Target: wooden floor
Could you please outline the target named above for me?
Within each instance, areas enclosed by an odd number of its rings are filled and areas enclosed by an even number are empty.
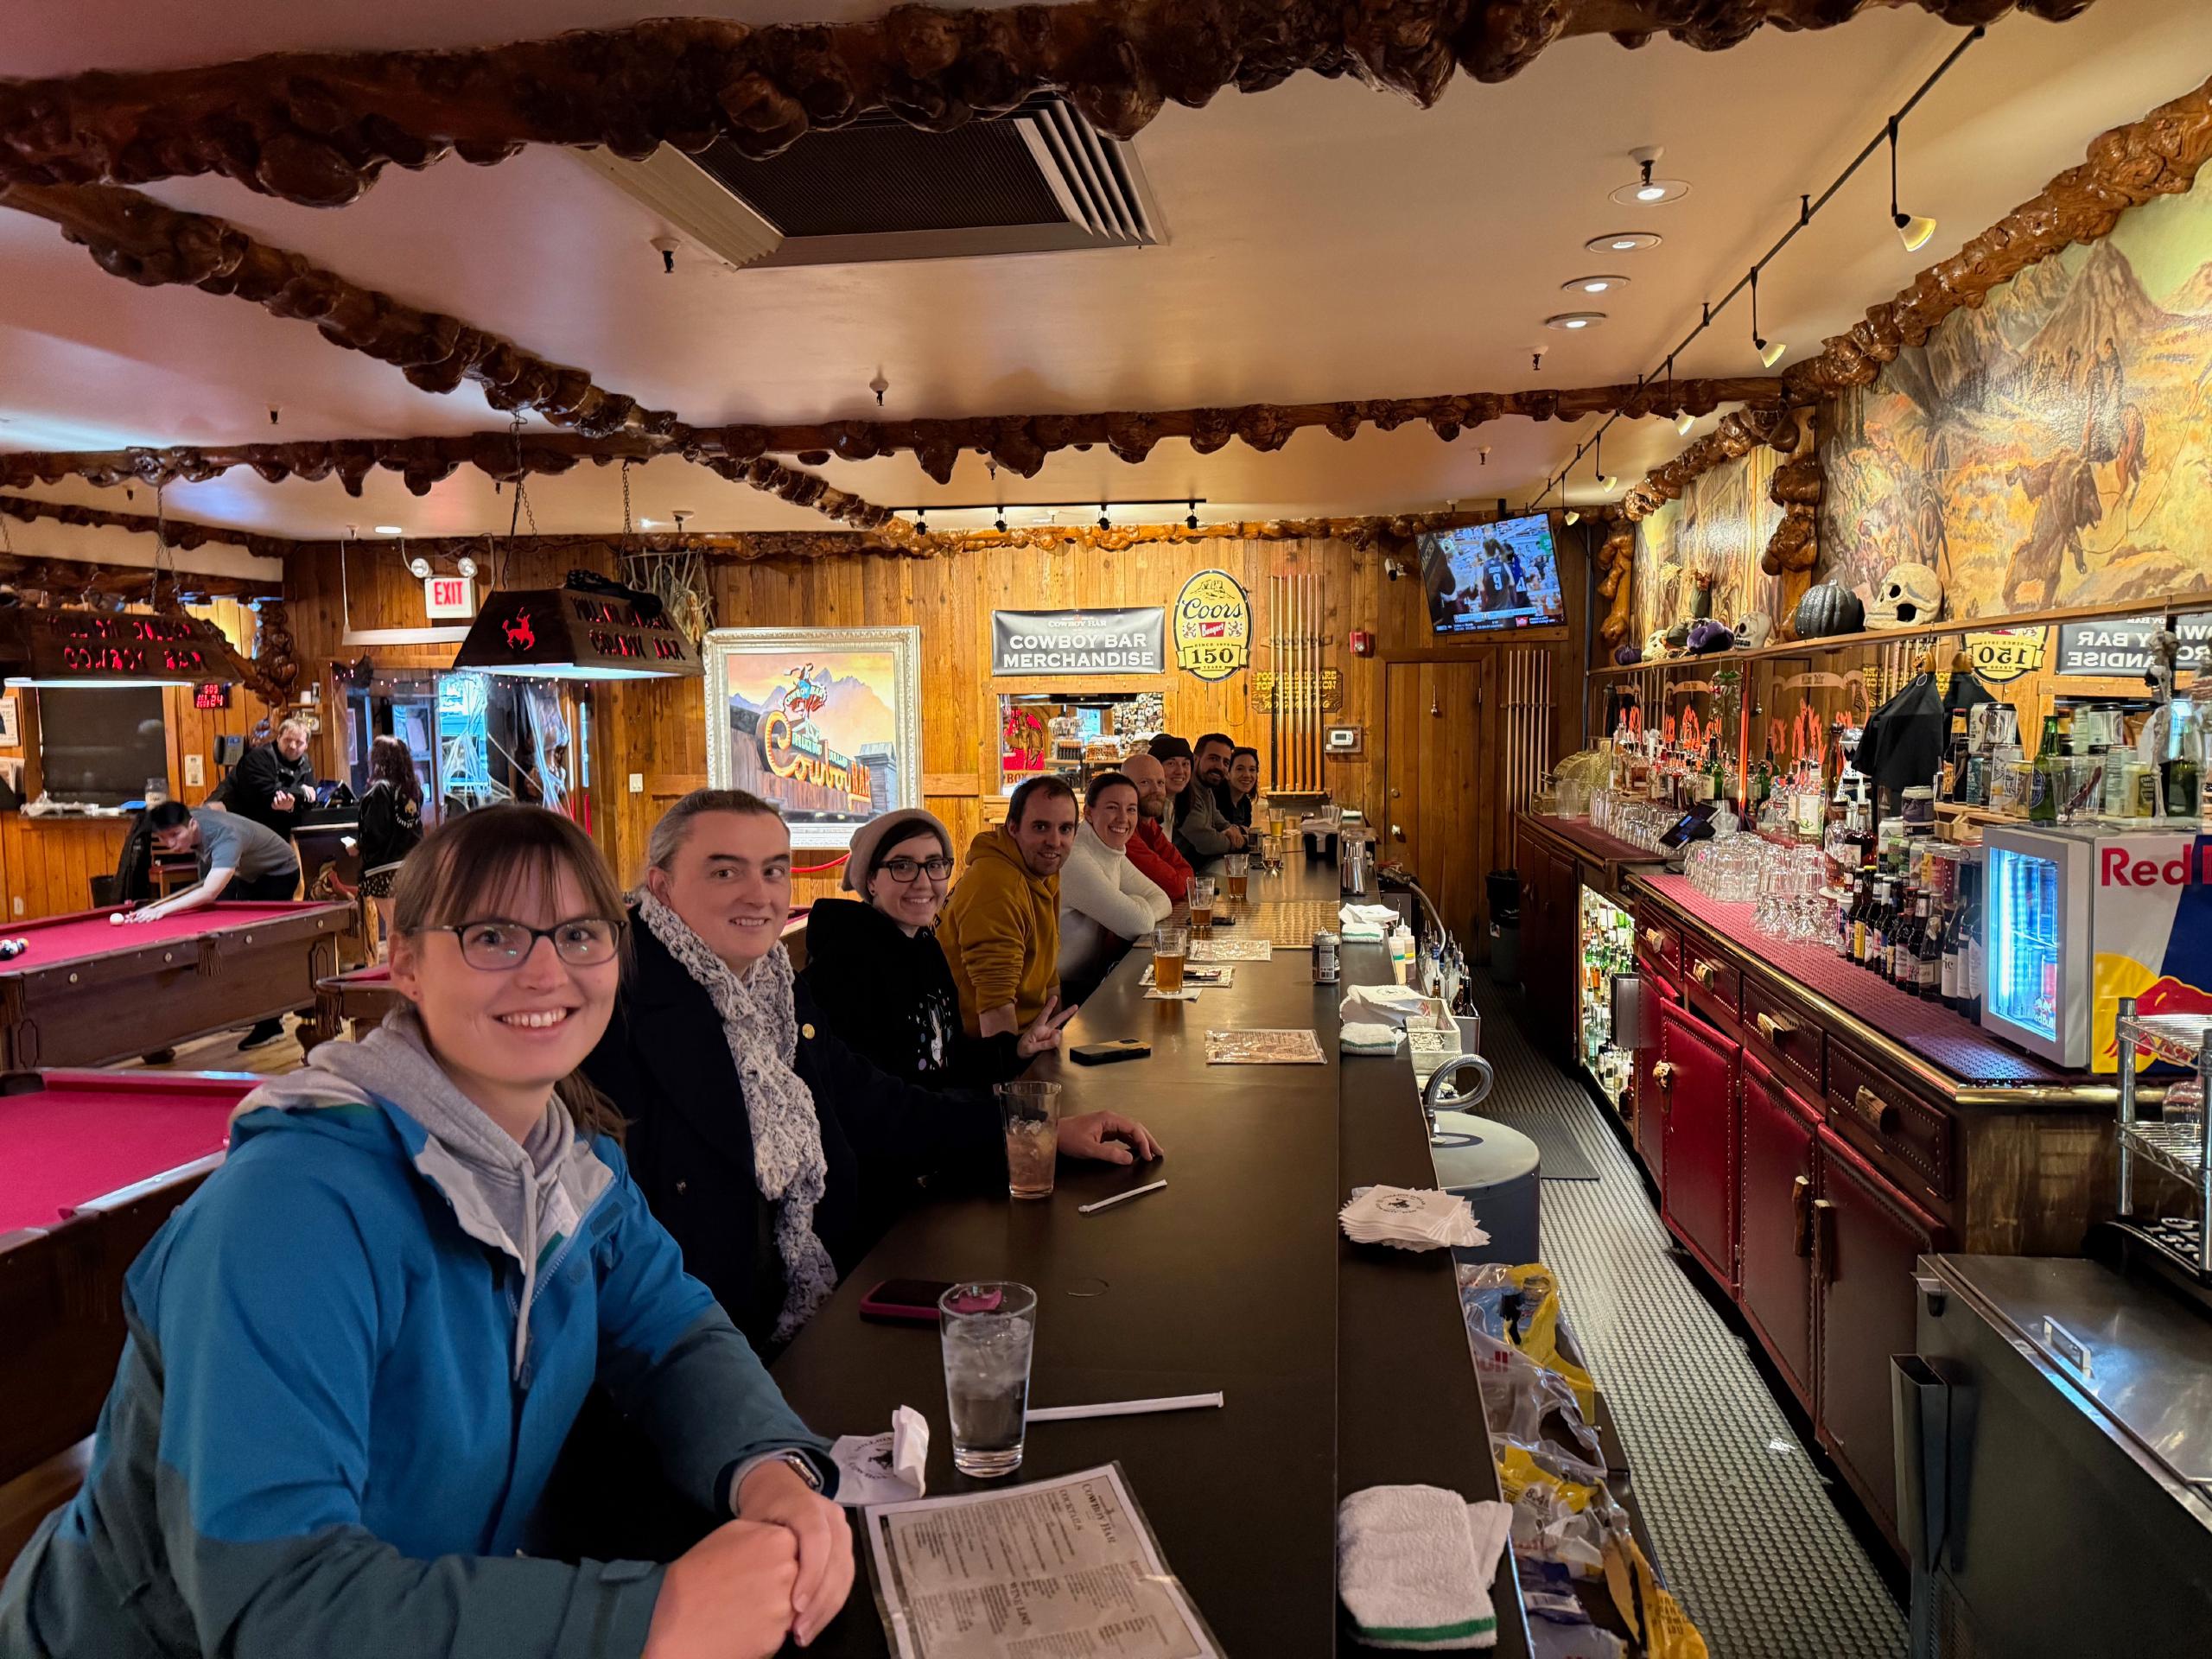
[[[251,1050],[240,1052],[237,1045],[245,1033],[243,1028],[221,1033],[176,1048],[175,1059],[160,1066],[149,1066],[135,1059],[111,1069],[163,1071],[226,1071],[276,1075],[299,1070],[305,1059],[296,1033],[297,1016],[285,1016],[285,1035]]]

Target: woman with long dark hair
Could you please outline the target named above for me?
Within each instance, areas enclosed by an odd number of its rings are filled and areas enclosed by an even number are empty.
[[[125,1278],[126,1341],[85,1489],[40,1529],[0,1589],[0,1652],[51,1659],[151,1659],[152,1655],[436,1654],[484,1659],[531,1654],[774,1654],[789,1637],[808,1643],[842,1605],[854,1573],[849,1529],[823,1493],[836,1471],[647,1207],[581,1068],[615,1008],[626,925],[621,894],[589,838],[559,814],[511,804],[461,816],[424,842],[397,883],[393,982],[408,1003],[360,1041],[322,1044],[302,1071],[265,1083],[238,1106],[226,1160],[157,1233]],[[670,1565],[534,1556],[550,1471],[594,1385],[612,1395],[711,1529]]]
[[[393,925],[392,895],[402,861],[423,841],[423,793],[408,744],[397,735],[385,734],[374,738],[368,760],[369,785],[359,809],[363,893],[374,901],[378,915],[378,960],[387,957]]]

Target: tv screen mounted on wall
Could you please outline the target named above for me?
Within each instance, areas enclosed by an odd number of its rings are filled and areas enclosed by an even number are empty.
[[[1533,516],[1421,534],[1416,539],[1433,629],[1441,635],[1560,624],[1564,619],[1556,555],[1548,516]]]

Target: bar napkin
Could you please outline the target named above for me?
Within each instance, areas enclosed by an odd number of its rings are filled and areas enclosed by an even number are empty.
[[[1373,1486],[1346,1497],[1338,1508],[1338,1532],[1340,1595],[1363,1645],[1403,1650],[1436,1651],[1489,1648],[1496,1644],[1497,1624],[1489,1589],[1510,1528],[1512,1510],[1502,1502],[1467,1503],[1451,1491],[1427,1485]]]
[[[1490,1236],[1478,1226],[1465,1198],[1434,1189],[1412,1189],[1381,1185],[1358,1190],[1339,1212],[1344,1234],[1355,1243],[1387,1244],[1395,1248],[1422,1250],[1445,1246],[1464,1247],[1488,1243]]]
[[[830,1453],[840,1471],[837,1500],[846,1506],[862,1509],[877,1504],[906,1502],[925,1496],[925,1466],[930,1438],[928,1421],[912,1408],[902,1405],[894,1411],[891,1432],[874,1436],[842,1436],[834,1443]]]
[[[1386,1021],[1402,1026],[1414,1014],[1427,1012],[1428,1001],[1415,987],[1392,985],[1353,985],[1339,1006],[1339,1016],[1344,1021]]]
[[[1404,1032],[1398,1027],[1382,1023],[1351,1022],[1339,1025],[1340,1049],[1343,1052],[1388,1057],[1395,1054],[1403,1040]]]

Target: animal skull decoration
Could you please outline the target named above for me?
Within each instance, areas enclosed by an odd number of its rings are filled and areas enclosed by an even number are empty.
[[[1772,619],[1764,613],[1756,611],[1746,613],[1733,624],[1734,642],[1737,648],[1748,650],[1762,648],[1769,643],[1771,636]]]
[[[1646,663],[1662,661],[1669,655],[1667,639],[1667,629],[1654,629],[1647,637],[1643,648],[1642,659]]]
[[[1905,628],[1932,623],[1939,618],[1943,597],[1942,586],[1934,569],[1924,564],[1908,562],[1894,566],[1881,581],[1866,611],[1866,624],[1872,630]]]

